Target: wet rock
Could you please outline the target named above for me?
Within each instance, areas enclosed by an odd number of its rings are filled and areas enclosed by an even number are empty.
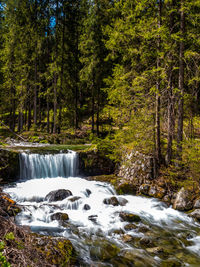
[[[148,195],[149,193],[149,197],[150,196],[161,199],[162,198],[164,197],[165,193],[165,189],[162,188],[157,186],[151,186]]]
[[[117,229],[115,230],[111,233],[118,235],[123,235],[124,233],[125,232],[121,229]]]
[[[147,226],[143,225],[144,226],[139,227],[138,231],[144,233],[148,232],[150,230]]]
[[[123,258],[129,260],[127,261],[131,263],[132,264],[128,266],[143,266],[148,267],[157,266],[156,261],[151,257],[149,257],[149,255],[146,251],[142,251],[139,249],[125,249],[124,251],[120,252],[120,254]],[[126,266],[128,265],[123,265]],[[116,266],[118,266],[117,264]]]
[[[171,200],[171,199],[170,195],[165,195],[162,200],[167,203],[170,204]]]
[[[149,248],[145,249],[147,250],[147,252],[155,254],[158,254],[164,252],[163,248],[159,247],[151,247],[153,248]]]
[[[110,197],[112,198],[105,198],[103,201],[104,205],[105,204],[116,206],[120,206],[118,205],[122,206],[125,206],[128,202],[125,198],[119,197],[120,198],[114,197]]]
[[[137,191],[137,185],[135,185],[132,183],[126,182],[121,183],[120,185],[118,185],[116,189],[117,193],[122,194],[130,194],[135,195]]]
[[[120,197],[118,197],[119,205],[121,206],[125,206],[128,202],[129,201],[124,198]]]
[[[124,226],[124,228],[126,231],[130,231],[137,228],[138,227],[134,224],[128,224]]]
[[[69,220],[69,217],[67,213],[66,213],[56,212],[58,213],[54,213],[54,214],[50,216],[51,220],[65,221]]]
[[[88,189],[86,189],[85,194],[88,198],[92,192]]]
[[[76,196],[68,198],[68,201],[73,202],[74,202],[80,199],[82,197]]]
[[[150,185],[146,184],[142,184],[139,188],[139,192],[145,195],[149,195],[148,194],[150,188]]]
[[[132,238],[134,237],[128,234],[125,234],[124,236],[123,234],[122,241],[126,243],[133,241],[134,238]]]
[[[56,201],[60,201],[72,195],[72,192],[70,190],[60,189],[58,190],[52,191],[46,195],[45,200],[49,201],[50,202]]]
[[[87,204],[85,204],[83,208],[85,210],[90,210],[92,208]]]
[[[113,205],[114,206],[118,206],[119,204],[119,202],[117,198],[116,197],[112,197],[110,198],[105,198],[103,201],[104,204]]]
[[[140,244],[143,248],[149,247],[153,247],[154,245],[151,239],[152,238],[146,237],[142,237],[139,242]]]
[[[94,241],[94,246],[91,247],[90,254],[93,259],[97,259],[101,262],[107,261],[115,257],[116,257],[120,250],[116,245],[111,243],[106,240],[100,240],[95,242]]]
[[[195,210],[196,209],[200,209],[200,199],[196,199],[198,200],[195,200],[194,205]]]
[[[192,209],[192,204],[189,198],[189,194],[188,190],[186,190],[183,188],[181,188],[181,189],[177,194],[176,198],[173,204],[173,208],[181,211],[184,211]]]
[[[98,215],[90,215],[89,217],[88,215],[88,220],[90,220],[95,223],[97,222]]]
[[[195,210],[189,214],[189,216],[194,218],[200,221],[200,209],[197,209]]]
[[[166,259],[168,260],[164,260],[161,264],[160,267],[181,267],[182,266],[181,262],[176,259]]]
[[[120,212],[119,217],[120,215],[120,217],[123,221],[132,222],[140,222],[141,220],[141,219],[138,215],[131,213],[124,212]]]

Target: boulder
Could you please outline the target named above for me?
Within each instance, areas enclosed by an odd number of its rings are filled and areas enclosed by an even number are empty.
[[[151,247],[153,248],[149,248],[145,249],[147,250],[147,252],[155,254],[158,254],[164,252],[163,248],[159,247]]]
[[[151,239],[152,238],[146,237],[145,236],[141,238],[139,242],[142,247],[145,248],[154,247],[154,245]]]
[[[130,231],[137,228],[138,227],[134,224],[128,223],[130,224],[125,225],[124,228],[126,231]]]
[[[119,184],[116,189],[117,193],[122,194],[130,194],[135,195],[137,191],[137,185],[136,185],[132,183],[127,182],[123,182]]]
[[[131,213],[124,212],[120,212],[119,214],[120,218],[124,221],[131,222],[140,222],[141,220],[141,219],[138,215]]]
[[[148,193],[149,195],[150,196],[161,199],[162,198],[164,197],[165,193],[165,189],[161,187],[157,186],[151,186]]]
[[[50,216],[51,220],[56,220],[64,222],[65,221],[69,220],[69,217],[67,213],[66,213],[56,212],[58,213],[54,213],[54,214]]]
[[[200,209],[197,209],[195,210],[189,214],[189,216],[194,218],[200,221]]]
[[[50,201],[48,202],[60,201],[66,198],[71,195],[72,195],[72,194],[70,190],[60,189],[58,190],[52,191],[46,195],[45,200]]]
[[[134,237],[128,234],[125,234],[124,236],[123,234],[122,241],[126,243],[129,242],[133,241],[134,238],[132,238]]]
[[[104,204],[113,205],[114,206],[118,206],[119,204],[119,202],[117,198],[116,197],[112,197],[110,198],[105,198],[103,201]]]
[[[89,217],[88,215],[88,220],[90,220],[95,223],[97,222],[98,215],[90,215]]]
[[[84,210],[90,210],[92,208],[87,204],[86,203],[83,207]]]
[[[196,199],[198,200],[195,200],[194,204],[194,208],[197,209],[199,209],[200,207],[200,199]]]
[[[125,206],[128,202],[128,200],[124,198],[120,197],[118,197],[119,205],[121,206]]]
[[[116,206],[117,206],[121,205],[119,206],[125,206],[128,201],[124,198],[120,197],[119,198],[115,197],[110,197],[112,198],[105,198],[103,201],[104,205],[105,204]]]
[[[192,204],[189,198],[189,194],[188,190],[186,190],[182,187],[180,191],[177,194],[175,200],[173,204],[173,208],[177,210],[184,211],[186,211],[192,209]]]

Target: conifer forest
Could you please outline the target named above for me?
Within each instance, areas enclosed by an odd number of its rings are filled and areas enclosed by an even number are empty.
[[[105,0],[3,0],[0,5],[0,95],[1,103],[0,108],[1,122],[8,126],[13,132],[36,131],[42,131],[51,134],[57,134],[68,131],[86,131],[90,139],[103,138],[117,146],[124,143],[131,147],[138,147],[146,152],[154,154],[158,164],[170,165],[172,161],[184,161],[196,160],[200,150],[199,144],[200,126],[200,74],[200,0],[160,0],[156,1],[148,0],[117,0],[113,1]]]

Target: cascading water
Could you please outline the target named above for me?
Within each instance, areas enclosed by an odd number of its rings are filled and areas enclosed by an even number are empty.
[[[16,184],[5,189],[11,196],[16,201],[22,206],[23,211],[18,215],[16,219],[19,224],[30,226],[32,230],[43,234],[49,234],[57,236],[63,236],[70,239],[79,253],[80,261],[81,266],[155,266],[200,266],[200,225],[185,214],[172,209],[161,202],[155,199],[127,195],[125,196],[118,196],[112,186],[106,183],[86,180],[75,176],[75,170],[77,163],[77,157],[75,152],[71,152],[67,154],[43,155],[22,153],[20,158],[21,170],[21,180]],[[133,213],[136,218],[135,222],[124,217]],[[68,214],[69,220],[66,219]]]
[[[47,177],[64,177],[75,176],[77,168],[77,155],[74,151],[70,151],[66,154],[63,153],[51,155],[53,154],[32,154],[24,153],[20,154],[20,179],[46,178]]]

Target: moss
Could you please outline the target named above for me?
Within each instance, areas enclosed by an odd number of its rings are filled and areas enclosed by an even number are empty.
[[[75,260],[76,254],[75,256],[75,251],[70,241],[65,239],[56,239],[49,237],[40,237],[42,238],[38,238],[38,245],[36,245],[36,248],[38,252],[42,254],[45,260],[51,264],[56,264],[56,266],[64,267],[67,266],[71,266],[71,265]]]

